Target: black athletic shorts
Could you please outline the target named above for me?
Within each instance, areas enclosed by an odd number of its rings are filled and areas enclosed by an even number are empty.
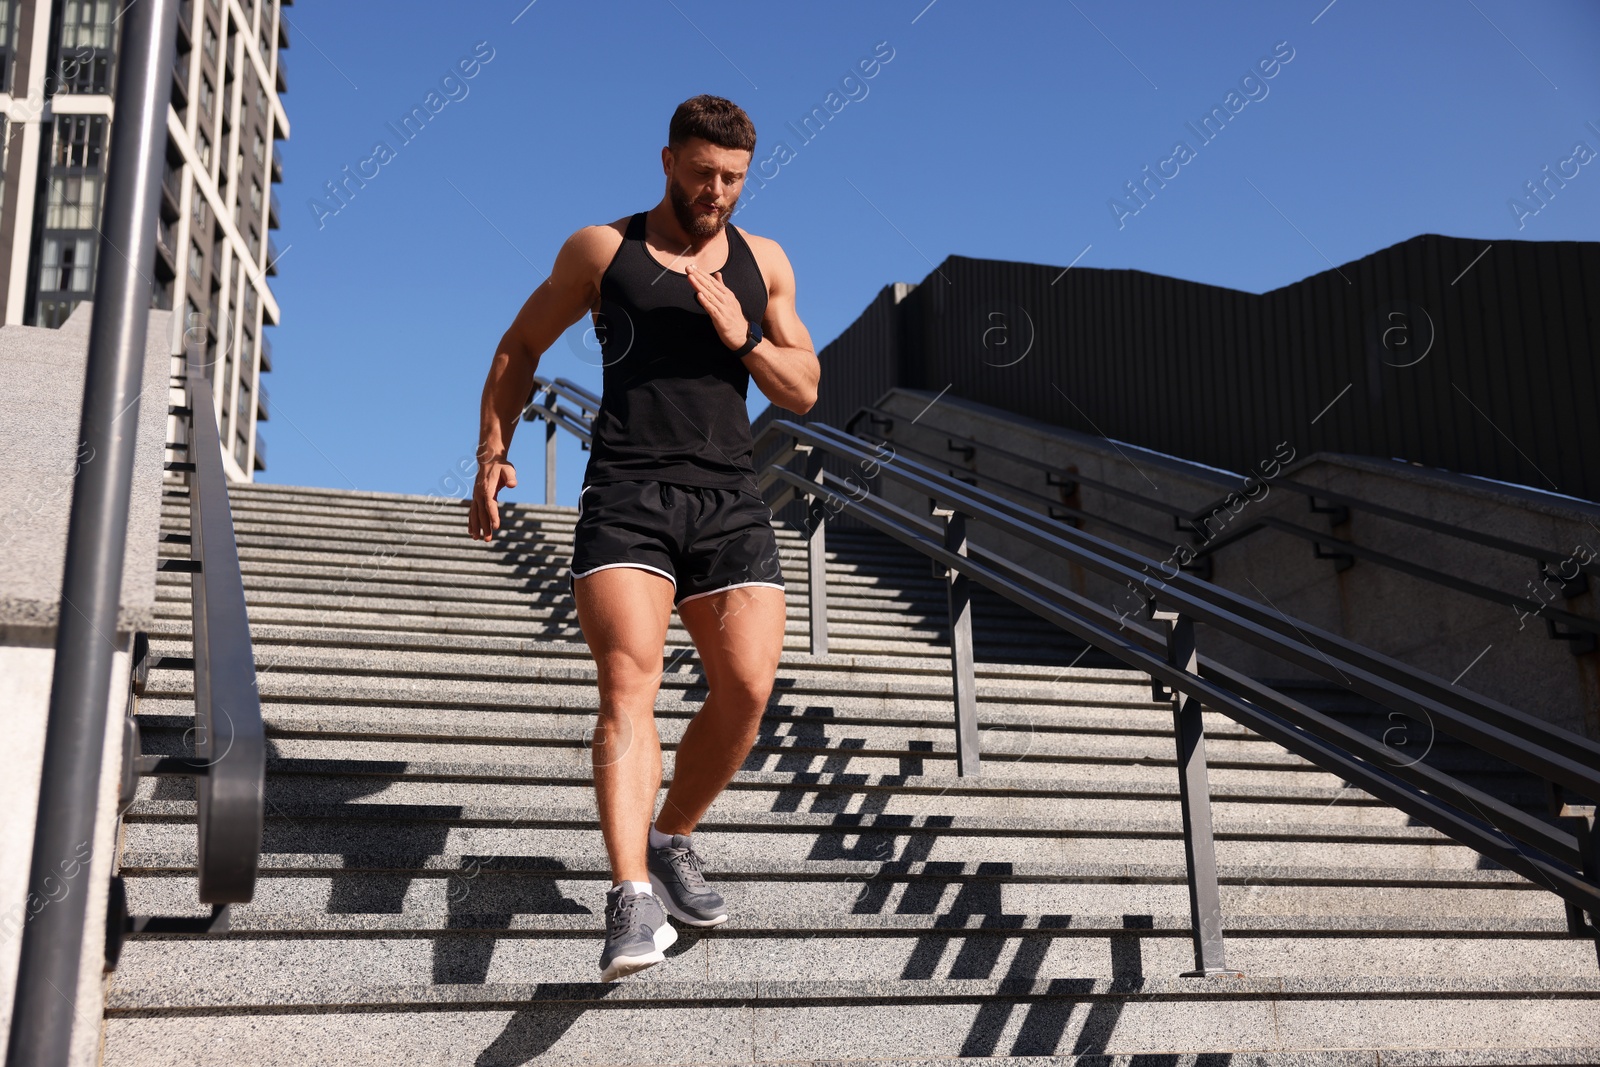
[[[784,589],[780,558],[769,507],[758,495],[747,490],[710,488],[655,481],[631,480],[584,486],[580,494],[571,568],[571,581],[610,567],[631,566],[653,571],[674,582],[674,604],[725,590],[755,585]]]

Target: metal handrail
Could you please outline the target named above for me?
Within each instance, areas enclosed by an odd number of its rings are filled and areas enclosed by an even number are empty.
[[[1119,583],[1145,587],[1148,596],[1175,604],[1197,619],[1387,705],[1406,712],[1420,708],[1467,733],[1463,738],[1537,774],[1556,779],[1588,796],[1600,798],[1600,745],[1510,707],[1453,685],[1310,624],[1273,611],[1243,596],[1180,572],[1152,580],[1148,558],[1072,527],[1051,522],[1019,504],[910,461],[896,461],[892,467],[871,455],[858,440],[824,424],[793,424],[779,420],[768,426],[786,426],[790,436],[857,462],[876,462],[933,496],[987,513],[1009,533]],[[1540,738],[1549,758],[1518,748],[1512,731]],[[1397,696],[1389,686],[1404,686],[1413,691]]]
[[[199,900],[216,905],[247,902],[253,898],[263,838],[264,812],[265,739],[250,628],[219,433],[212,402],[212,384],[202,365],[199,339],[186,345],[189,509],[191,550],[196,737],[193,759],[171,767],[174,773],[194,775],[197,804]]]
[[[564,379],[551,380],[536,376],[522,415],[523,420],[536,417],[552,419],[588,447],[591,442],[590,418],[599,408],[600,399],[588,391]],[[559,403],[562,398],[579,406],[576,411]],[[542,404],[535,402],[534,395],[542,391],[546,394]]]
[[[1571,640],[1573,652],[1587,651],[1600,633],[1600,621],[1385,553],[1273,516],[1257,517],[1219,537],[1206,539],[1199,524],[1227,506],[1227,495],[1199,508],[1186,509],[1132,490],[1072,472],[1067,474],[1045,462],[945,430],[920,427],[972,456],[979,450],[1064,481],[1049,483],[1067,490],[1081,484],[1173,518],[1176,527],[1201,539],[1188,547],[1193,560],[1181,569],[1209,576],[1209,558],[1222,549],[1266,528],[1312,543],[1321,558],[1361,559],[1499,606],[1509,606],[1544,619],[1552,637]],[[1314,508],[1320,499],[1348,511],[1359,511],[1525,558],[1539,565],[1541,574],[1549,578],[1550,561],[1562,559],[1562,553],[1452,525],[1316,487],[1282,476],[1258,478],[1262,484],[1305,496]],[[1039,494],[1000,477],[971,470],[942,457],[896,442],[896,449],[912,452],[982,483],[1004,487],[1011,495],[1024,494],[1046,507],[1054,518],[1057,512],[1113,530],[1133,540],[1170,550],[1181,546],[1151,534]],[[848,432],[864,417],[876,423],[900,421],[894,413],[866,404],[844,423]],[[1600,574],[1600,562],[1577,563],[1578,574]],[[1557,624],[1567,627],[1567,634],[1557,630]]]
[[[979,772],[971,645],[970,582],[976,581],[1153,679],[1173,708],[1196,974],[1225,973],[1221,910],[1211,829],[1201,706],[1220,712],[1561,897],[1572,934],[1595,938],[1600,914],[1600,862],[1593,801],[1600,797],[1599,745],[1174,569],[1151,581],[1148,559],[902,455],[873,454],[860,439],[827,424],[773,420],[753,443],[758,450],[780,445],[759,476],[759,487],[774,511],[797,497],[807,497],[812,652],[826,652],[826,574],[821,542],[828,510],[846,511],[932,560],[948,577],[958,774]],[[1384,766],[1387,746],[1271,687],[1197,654],[1195,625],[1199,622],[1341,684],[1387,708],[1426,715],[1436,730],[1541,777],[1549,790],[1555,820],[1545,821],[1425,763]],[[1145,608],[1136,619],[1091,601],[967,540],[969,519],[1139,592]],[[917,516],[823,467],[825,454],[926,496],[941,523]],[[784,466],[798,455],[806,460],[803,473]],[[530,404],[527,417],[546,417],[546,408]]]

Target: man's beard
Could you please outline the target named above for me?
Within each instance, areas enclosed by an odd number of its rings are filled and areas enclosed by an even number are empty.
[[[669,200],[676,218],[682,228],[697,242],[714,236],[722,229],[731,213],[732,204],[725,211],[720,207],[714,215],[703,214],[695,209],[695,201],[675,179],[669,179]]]

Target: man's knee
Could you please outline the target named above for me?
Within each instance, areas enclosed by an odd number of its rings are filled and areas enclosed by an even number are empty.
[[[647,663],[625,654],[618,653],[597,660],[598,685],[602,710],[619,706],[631,707],[641,702],[652,704],[659,689],[662,672],[659,658]]]
[[[734,710],[759,716],[768,703],[773,686],[773,678],[769,675],[751,674],[720,678],[711,684],[710,691],[716,698],[719,705]]]

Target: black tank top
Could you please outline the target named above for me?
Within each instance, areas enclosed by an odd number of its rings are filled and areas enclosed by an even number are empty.
[[[604,360],[602,400],[592,425],[591,453],[583,484],[641,479],[705,487],[756,490],[750,425],[746,408],[749,370],[719,337],[687,276],[658,262],[645,245],[645,212],[632,215],[623,240],[600,281],[601,308],[595,322]],[[738,298],[747,321],[760,323],[767,304],[767,286],[747,242],[733,225],[726,225],[728,259],[720,269],[722,280]]]

